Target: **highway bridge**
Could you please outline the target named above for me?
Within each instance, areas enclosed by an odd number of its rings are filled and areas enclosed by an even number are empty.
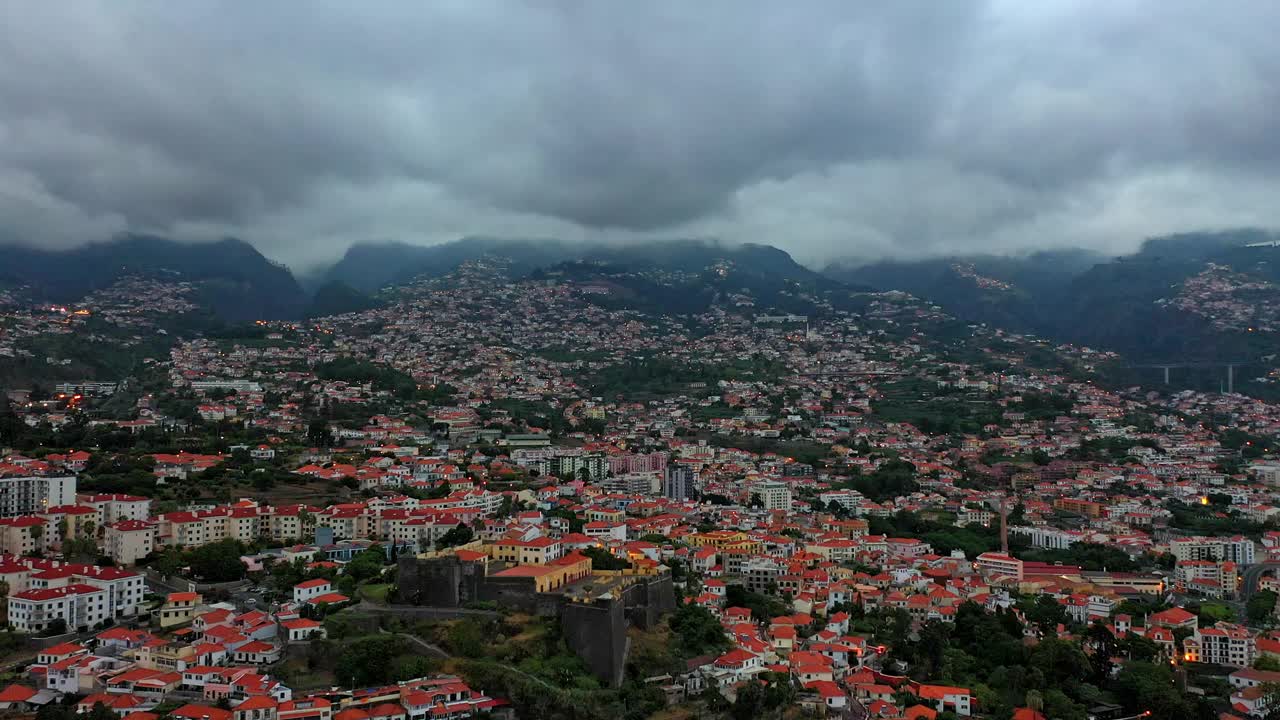
[[[1165,385],[1170,384],[1170,369],[1203,369],[1224,368],[1226,372],[1225,379],[1226,393],[1234,392],[1234,386],[1235,368],[1243,366],[1260,365],[1265,364],[1263,360],[1241,360],[1237,361],[1184,361],[1131,364],[1124,366],[1130,369],[1163,369],[1163,381]]]
[[[1240,596],[1241,602],[1247,602],[1257,590],[1259,582],[1264,575],[1280,570],[1280,561],[1268,561],[1245,566],[1241,574],[1241,585]]]

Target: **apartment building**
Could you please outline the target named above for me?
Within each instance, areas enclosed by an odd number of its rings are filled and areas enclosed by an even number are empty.
[[[122,494],[78,494],[76,498],[76,504],[94,509],[98,514],[97,523],[100,527],[126,520],[136,520],[141,521],[149,519],[151,511],[151,498]]]
[[[50,477],[32,476],[22,477],[0,478],[0,517],[10,517],[35,514],[46,510],[51,507],[76,504],[76,478],[72,476]]]
[[[790,510],[792,501],[791,490],[784,482],[770,480],[757,483],[753,486],[751,492],[753,496],[759,496],[765,510]]]
[[[549,537],[539,537],[528,540],[514,540],[502,539],[487,547],[495,560],[508,562],[521,565],[544,565],[563,556],[563,546],[559,541]]]
[[[149,523],[138,520],[123,520],[104,528],[104,552],[118,565],[126,566],[135,564],[139,560],[152,553],[155,548],[155,527]]]
[[[1184,640],[1184,660],[1188,662],[1210,663],[1238,667],[1249,667],[1257,657],[1255,637],[1244,627],[1219,621],[1214,627],[1197,629],[1194,634]]]
[[[12,595],[9,600],[8,615],[10,625],[15,631],[27,633],[41,632],[57,621],[62,620],[68,629],[86,631],[95,627],[112,616],[108,593],[104,588],[78,583],[47,589],[31,589]]]
[[[1239,579],[1236,563],[1229,561],[1200,560],[1177,561],[1174,570],[1174,579],[1176,587],[1183,592],[1193,592],[1210,597],[1221,598],[1233,595],[1237,590]]]
[[[1228,560],[1240,565],[1255,563],[1255,546],[1251,539],[1241,536],[1232,537],[1194,537],[1178,538],[1170,541],[1170,551],[1177,561]]]
[[[1002,553],[992,552],[986,552],[979,555],[976,559],[977,568],[982,575],[986,577],[1006,576],[1015,578],[1019,581],[1023,579],[1023,561]]]
[[[46,519],[32,515],[0,518],[0,552],[17,556],[28,556],[38,552],[43,552],[48,546],[52,531]]]
[[[1027,538],[1033,547],[1064,550],[1069,549],[1071,545],[1081,540],[1083,534],[1078,531],[1061,530],[1056,528],[1036,526],[1017,526],[1009,529],[1009,533]]]

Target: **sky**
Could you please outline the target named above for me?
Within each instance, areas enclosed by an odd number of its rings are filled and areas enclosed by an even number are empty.
[[[256,2],[46,2],[0,4],[0,242],[61,249],[131,230],[194,240],[234,235],[298,269],[333,261],[353,242],[394,240],[427,245],[469,235],[631,242],[653,238],[704,237],[778,245],[809,265],[1072,246],[1119,254],[1133,250],[1144,237],[1176,231],[1244,226],[1280,227],[1280,43],[1280,4],[1272,0],[920,1],[777,0],[455,0]]]

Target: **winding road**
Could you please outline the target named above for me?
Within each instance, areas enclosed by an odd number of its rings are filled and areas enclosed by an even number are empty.
[[[1271,571],[1280,570],[1280,562],[1274,561],[1269,561],[1246,566],[1241,575],[1241,586],[1240,597],[1242,602],[1247,602],[1257,590],[1261,577]]]

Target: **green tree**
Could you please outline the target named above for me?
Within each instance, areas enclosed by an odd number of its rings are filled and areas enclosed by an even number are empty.
[[[414,679],[430,675],[440,671],[440,663],[434,659],[419,655],[406,655],[398,657],[393,661],[391,671],[391,681],[402,681]]]
[[[1106,624],[1099,620],[1092,624],[1086,632],[1085,642],[1091,651],[1090,660],[1093,670],[1093,677],[1096,683],[1103,684],[1109,679],[1113,665],[1112,658],[1117,654],[1118,646],[1116,639]]]
[[[1247,602],[1246,610],[1249,621],[1254,625],[1260,625],[1269,624],[1274,616],[1277,599],[1277,593],[1270,590],[1262,590],[1255,593]]]
[[[672,632],[677,653],[684,658],[726,651],[730,645],[722,624],[713,614],[704,607],[694,604],[683,604],[668,618],[668,624]]]
[[[194,576],[198,579],[210,582],[222,582],[239,580],[245,577],[247,570],[240,558],[246,550],[242,543],[234,539],[227,539],[206,544],[189,551],[187,561]]]
[[[1130,632],[1119,644],[1119,648],[1129,659],[1149,662],[1153,662],[1161,655],[1161,647],[1151,640]]]
[[[474,538],[474,531],[469,527],[464,524],[459,524],[437,539],[435,544],[438,550],[465,544],[471,542]]]
[[[1042,635],[1051,637],[1055,635],[1059,624],[1068,624],[1069,620],[1064,606],[1048,594],[1037,594],[1033,598],[1020,600],[1019,605],[1028,623],[1034,625]]]
[[[464,619],[454,623],[448,630],[446,634],[446,645],[452,653],[464,657],[473,658],[482,657],[485,644],[485,637],[479,624],[469,619]]]
[[[89,713],[84,716],[87,720],[117,720],[118,717],[115,712],[106,707],[102,702],[95,702]]]
[[[1082,682],[1087,679],[1092,669],[1088,658],[1077,644],[1053,637],[1049,637],[1041,640],[1031,652],[1030,666],[1037,669],[1047,678],[1053,678],[1056,683],[1060,684],[1068,682]]]
[[[1043,712],[1046,717],[1055,720],[1088,720],[1087,706],[1073,701],[1068,695],[1058,688],[1050,688],[1043,693]]]
[[[589,547],[582,550],[581,554],[590,559],[594,570],[623,570],[631,567],[631,563],[626,559],[613,554],[605,548],[593,547]]]
[[[374,544],[354,557],[344,569],[344,573],[358,583],[381,575],[386,559],[382,546]]]
[[[309,442],[316,447],[323,448],[333,447],[335,444],[335,440],[327,422],[322,418],[316,418],[308,425],[307,436]]]
[[[1131,715],[1150,710],[1153,720],[1183,720],[1193,714],[1192,706],[1176,688],[1173,674],[1166,663],[1133,662],[1125,663],[1113,683],[1114,695]]]
[[[348,641],[342,643],[334,671],[339,683],[351,682],[357,687],[390,682],[393,678],[393,660],[407,650],[407,644],[404,639],[394,635],[376,635]]]

